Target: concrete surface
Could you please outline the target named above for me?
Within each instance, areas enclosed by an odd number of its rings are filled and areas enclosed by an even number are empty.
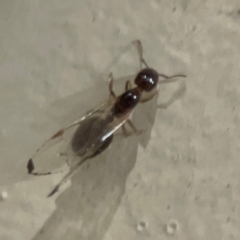
[[[239,142],[240,136],[239,120],[240,91],[239,83],[240,29],[240,4],[238,0],[152,1],[110,1],[106,0],[94,1],[28,1],[2,0],[0,10],[0,122],[1,126],[0,137],[0,190],[8,192],[8,198],[3,191],[0,206],[0,240],[54,239],[123,240],[144,239],[217,240],[240,239],[240,180]],[[160,86],[160,97],[136,109],[133,118],[137,125],[146,129],[144,135],[114,142],[110,149],[84,166],[72,180],[71,187],[47,200],[46,195],[63,174],[32,179],[26,173],[26,164],[28,159],[44,140],[61,127],[107,96],[107,75],[112,71],[117,79],[137,72],[137,57],[125,51],[133,39],[141,39],[144,49],[144,55],[150,66],[166,74],[182,72],[187,74],[185,94],[178,94],[178,89],[184,82]],[[167,109],[157,109],[157,100],[159,104],[167,101],[171,103]],[[117,84],[122,89],[127,78],[117,80]]]

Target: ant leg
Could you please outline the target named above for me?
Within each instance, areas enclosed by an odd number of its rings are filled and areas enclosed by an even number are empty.
[[[109,87],[110,97],[116,98],[116,95],[113,89],[113,82],[114,80],[112,72],[111,72],[109,76],[110,80]]]
[[[122,130],[122,134],[121,133],[117,134],[115,134],[115,137],[122,135],[125,136],[123,137],[128,137],[134,134],[134,133],[138,135],[139,135],[144,131],[142,130],[137,129],[137,128],[129,118],[127,121],[126,121],[133,130],[133,132],[131,132],[127,131],[125,124],[123,124],[121,128]]]
[[[124,123],[121,127],[122,132],[120,133],[118,133],[114,134],[115,139],[116,138],[120,136],[124,136],[126,138],[133,134],[133,133],[127,131],[125,124]]]
[[[142,103],[146,102],[150,100],[158,94],[158,90],[156,89],[150,94],[148,94],[150,95],[144,98],[141,98],[140,101]]]
[[[133,133],[128,132],[125,126],[125,124],[123,124],[122,127],[122,133],[124,137],[127,137],[131,135]]]
[[[140,135],[143,131],[144,130],[139,130],[129,118],[127,121],[126,121],[133,130],[135,133],[135,134]]]
[[[126,83],[125,87],[125,91],[127,91],[131,89],[132,89],[132,85],[129,79]]]

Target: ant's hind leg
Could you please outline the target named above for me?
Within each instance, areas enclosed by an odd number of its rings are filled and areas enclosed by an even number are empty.
[[[137,128],[129,118],[127,121],[126,121],[133,130],[133,132],[129,132],[126,128],[125,124],[122,125],[122,134],[124,137],[128,137],[134,134],[140,135],[143,131],[144,130],[141,130],[137,129]]]
[[[129,132],[128,132],[125,126],[125,124],[123,124],[122,127],[122,133],[124,137],[128,137],[133,134]]]
[[[144,130],[139,130],[134,124],[132,121],[132,120],[129,119],[126,121],[133,130],[135,134],[140,135],[143,131]]]

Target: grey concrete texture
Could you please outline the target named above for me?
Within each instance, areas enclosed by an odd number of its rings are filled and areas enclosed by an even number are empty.
[[[93,1],[61,1],[23,1],[1,0],[0,15],[0,131],[0,183],[2,194],[0,205],[0,240],[52,239],[125,240],[141,239],[220,240],[240,239],[240,190],[240,163],[239,159],[240,121],[239,111],[240,99],[239,73],[240,45],[240,2],[236,0],[205,0],[153,1],[139,0],[111,1],[107,0]],[[45,197],[65,173],[39,177],[31,177],[27,175],[26,165],[29,158],[46,138],[108,97],[108,76],[111,71],[115,78],[114,88],[121,93],[127,80],[138,71],[139,64],[137,55],[130,42],[139,38],[143,45],[145,58],[149,65],[158,71],[169,75],[181,72],[187,74],[187,78],[171,84],[159,85],[159,96],[146,104],[139,105],[133,115],[135,125],[145,130],[142,135],[116,139],[108,150],[101,155],[87,162],[64,188],[52,198]],[[59,162],[59,156],[52,160],[50,156],[45,156],[46,170]]]

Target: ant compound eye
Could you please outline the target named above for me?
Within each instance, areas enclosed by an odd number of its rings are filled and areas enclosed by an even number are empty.
[[[135,79],[135,84],[139,87],[143,89],[144,91],[148,92],[154,89],[156,86],[158,82],[159,76],[157,72],[153,69],[149,68],[146,68],[139,72],[136,78]]]

